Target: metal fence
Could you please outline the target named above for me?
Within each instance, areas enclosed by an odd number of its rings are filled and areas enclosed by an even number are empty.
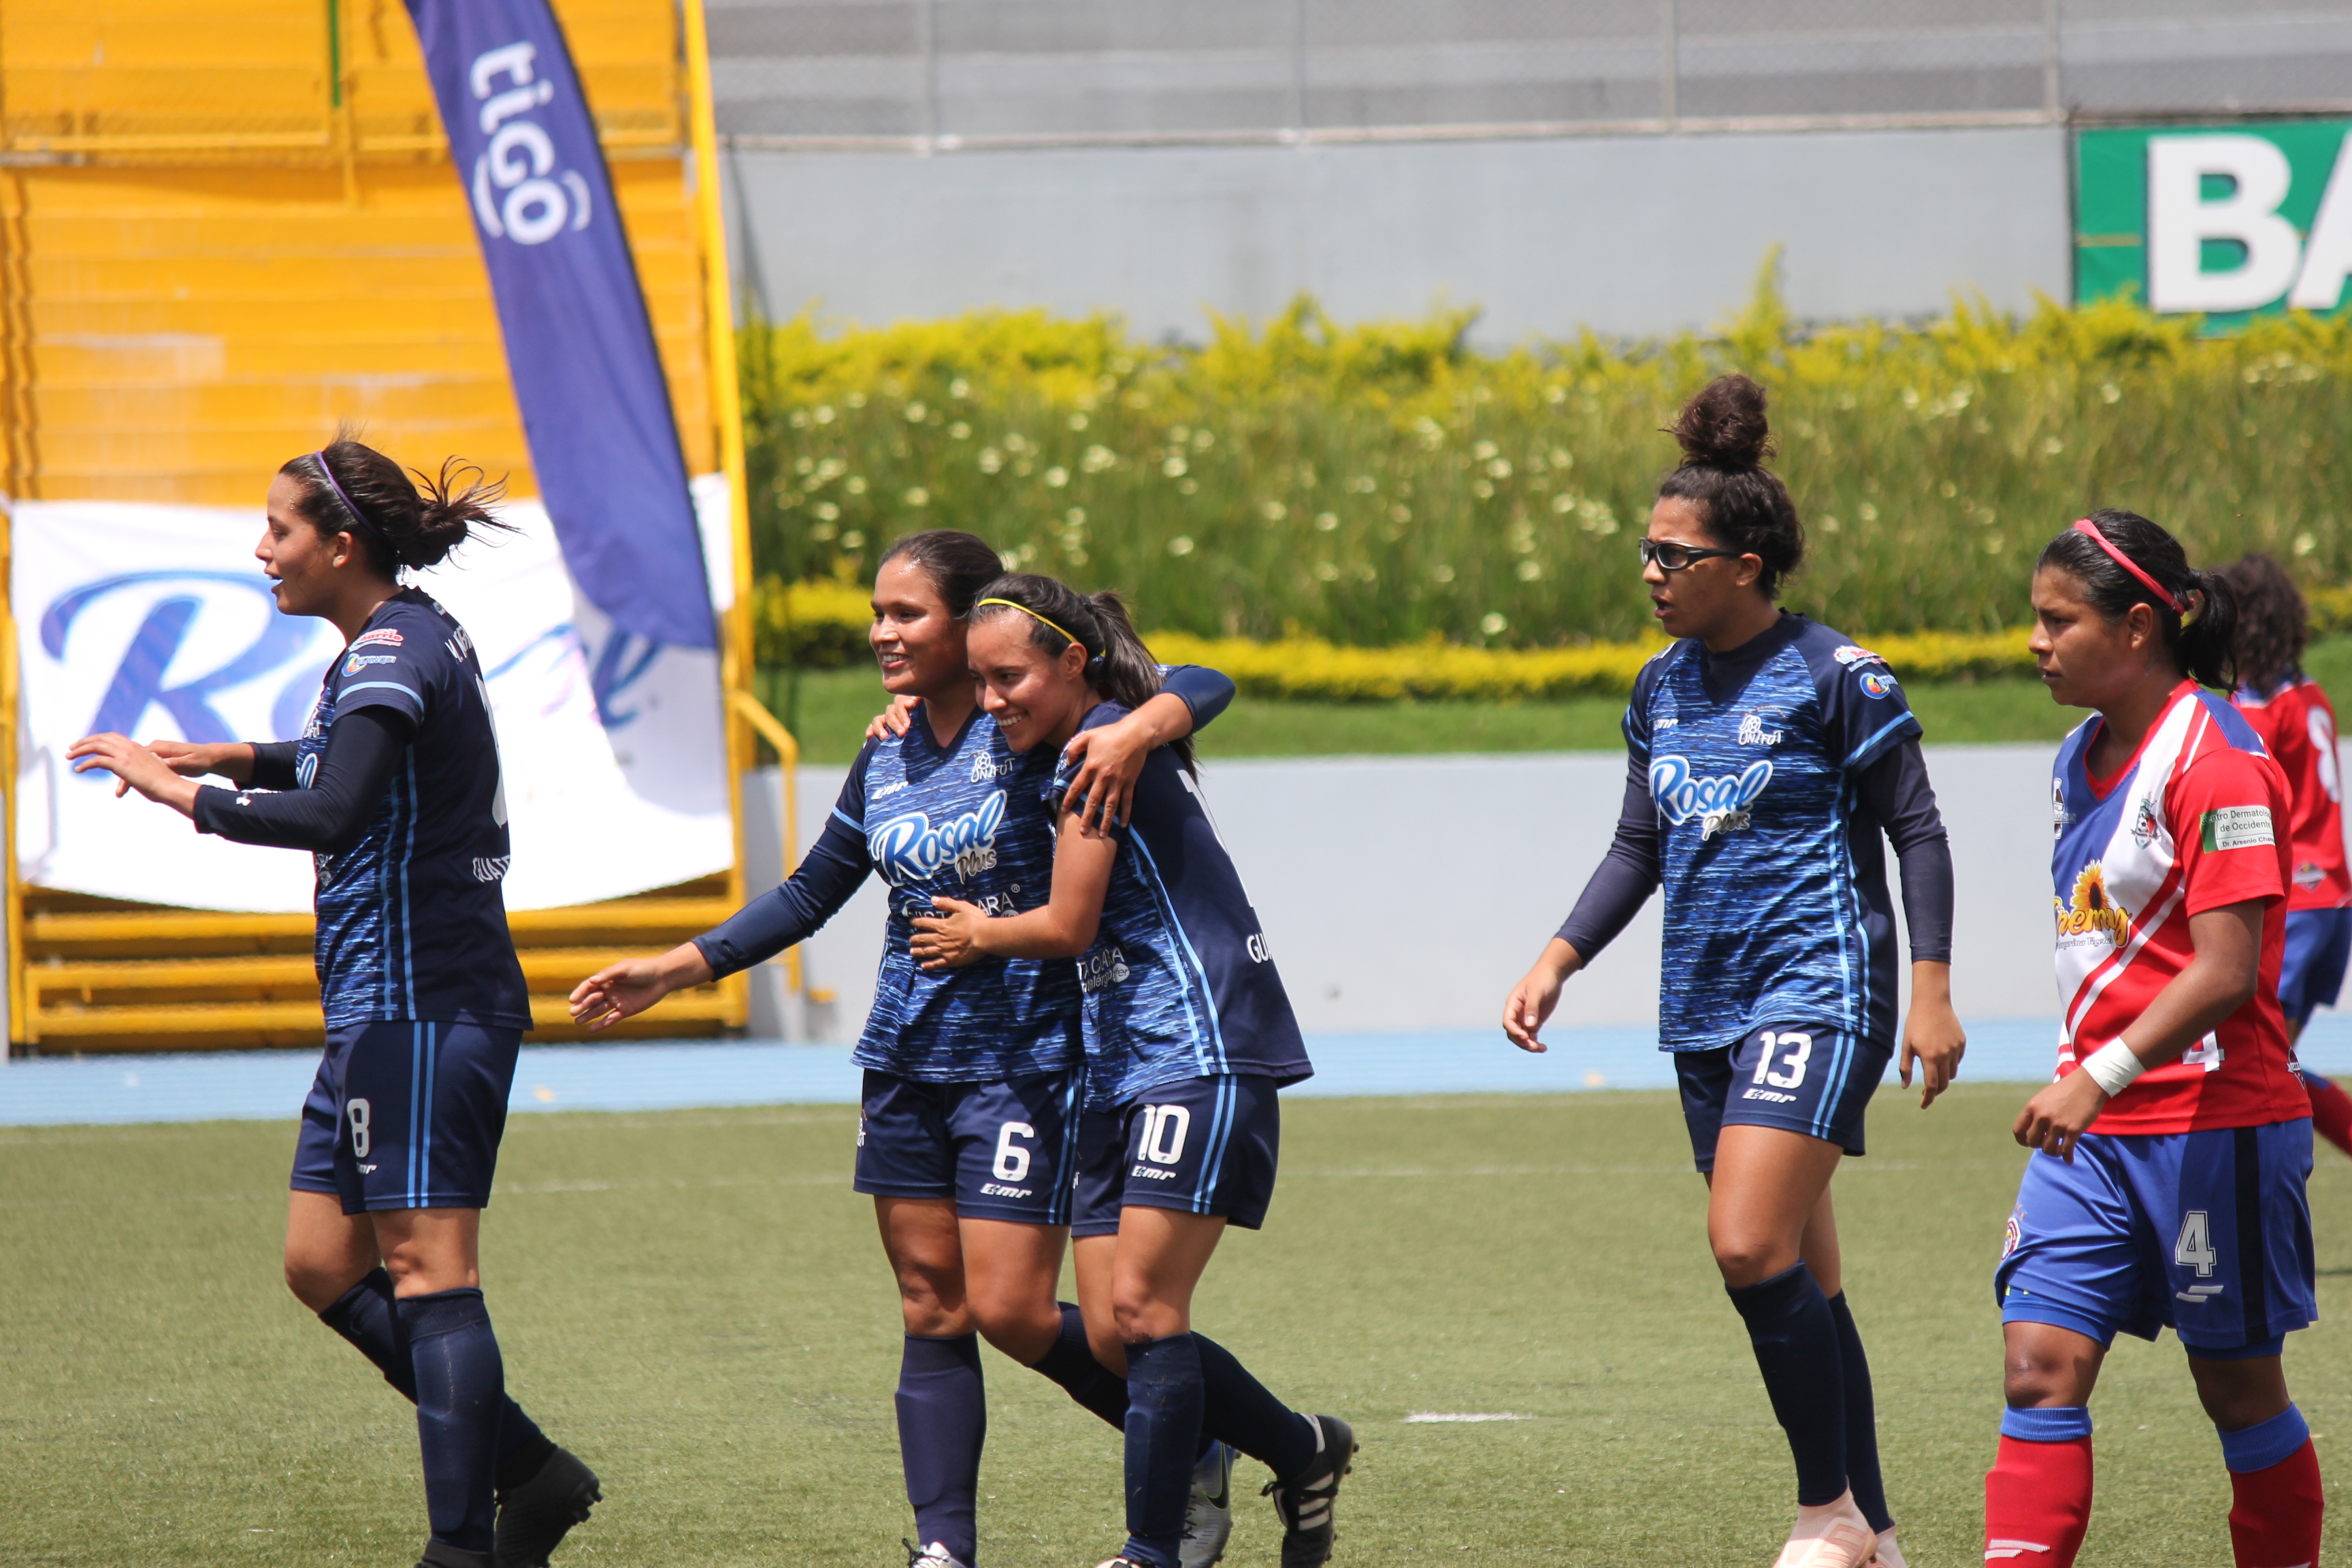
[[[2072,115],[2270,111],[2352,107],[2352,0],[709,0],[719,126],[738,146],[867,146],[950,150],[960,146],[1324,140],[1869,125],[2035,123]]]

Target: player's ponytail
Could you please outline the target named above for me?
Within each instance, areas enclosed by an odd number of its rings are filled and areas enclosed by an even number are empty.
[[[992,547],[974,534],[957,530],[931,530],[901,536],[891,543],[877,563],[877,568],[901,557],[911,562],[925,574],[952,617],[966,619],[984,587],[1003,573],[1006,564]]]
[[[1087,653],[1085,679],[1097,695],[1135,710],[1160,691],[1161,668],[1137,632],[1119,595],[1109,590],[1085,596],[1056,579],[1041,574],[1020,573],[998,575],[979,594],[972,614],[974,622],[1000,615],[1020,615],[1028,622],[1031,645],[1055,657],[1075,641]],[[1187,772],[1197,772],[1190,737],[1170,744]]]
[[[1689,400],[1670,431],[1683,449],[1684,461],[1659,484],[1658,498],[1688,500],[1700,510],[1705,529],[1722,547],[1758,557],[1763,565],[1757,585],[1767,599],[1776,598],[1782,580],[1800,570],[1805,552],[1805,538],[1794,504],[1783,482],[1761,464],[1775,450],[1766,414],[1768,398],[1761,384],[1736,373],[1715,379]]]
[[[2166,647],[2187,675],[2202,686],[2226,689],[2236,684],[2234,641],[2238,620],[2238,597],[2223,573],[2192,569],[2179,541],[2152,521],[2126,510],[2101,509],[2053,539],[2041,554],[2035,568],[2062,570],[2080,582],[2085,598],[2109,621],[2119,620],[2138,604],[2150,606]]]
[[[2299,670],[2310,632],[2307,605],[2292,579],[2276,561],[2266,554],[2250,553],[2220,571],[2236,600],[2237,622],[2232,648],[2240,680],[2266,695],[2276,689],[2284,679]]]
[[[323,536],[351,533],[383,575],[395,579],[401,568],[436,566],[478,529],[513,530],[490,510],[503,494],[503,482],[488,480],[482,470],[453,457],[446,459],[437,477],[403,468],[387,456],[343,435],[321,449],[289,460],[278,470],[305,486],[295,508]]]

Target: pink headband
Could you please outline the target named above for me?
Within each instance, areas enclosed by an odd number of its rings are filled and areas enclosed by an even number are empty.
[[[2185,606],[2170,593],[2166,590],[2146,571],[2113,544],[2089,519],[2080,519],[2073,524],[2073,531],[2087,535],[2109,556],[2153,592],[2160,601],[2177,614],[2185,614]]]

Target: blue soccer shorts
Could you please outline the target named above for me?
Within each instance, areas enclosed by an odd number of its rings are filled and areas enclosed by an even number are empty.
[[[1272,1198],[1278,1162],[1280,1122],[1276,1080],[1270,1076],[1225,1074],[1179,1080],[1145,1090],[1133,1104],[1087,1112],[1071,1234],[1078,1237],[1117,1234],[1124,1206],[1157,1207],[1222,1217],[1240,1228],[1260,1229]]]
[[[2166,1134],[2089,1134],[2079,1140],[2072,1163],[2038,1152],[2028,1162],[1994,1281],[2004,1321],[2051,1323],[2108,1344],[2118,1331],[2148,1340],[2169,1325],[2192,1356],[2218,1360],[2276,1353],[2284,1333],[2308,1326],[2316,1317],[2315,1258],[2305,1184],[2312,1164],[2312,1125],[2307,1118],[2259,1126]]]
[[[952,1200],[961,1216],[1048,1226],[1067,1224],[1080,1121],[1083,1069],[1073,1069],[1012,1081],[937,1084],[868,1069],[864,1075],[855,1190],[877,1196]]]
[[[2284,946],[2279,984],[2279,998],[2287,1023],[2298,1028],[2305,1025],[2315,1009],[2336,1005],[2352,955],[2352,909],[2291,910],[2284,921]]]
[[[422,1021],[379,1022],[330,1030],[320,1068],[303,1107],[290,1184],[294,1190],[337,1194],[345,1215],[425,1208],[485,1208],[488,1202],[520,1041],[519,1028]]]
[[[1891,1059],[1892,1047],[1833,1030],[1802,1026],[1753,1031],[1734,1047],[1673,1053],[1696,1170],[1712,1172],[1720,1131],[1727,1125],[1770,1126],[1839,1143],[1848,1154],[1864,1155],[1865,1110]]]

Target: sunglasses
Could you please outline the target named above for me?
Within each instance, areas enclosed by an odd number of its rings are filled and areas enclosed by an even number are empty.
[[[1641,559],[1645,565],[1654,563],[1664,572],[1674,573],[1685,570],[1700,561],[1711,558],[1738,559],[1747,552],[1728,549],[1691,546],[1673,542],[1659,542],[1644,538],[1636,542]]]

